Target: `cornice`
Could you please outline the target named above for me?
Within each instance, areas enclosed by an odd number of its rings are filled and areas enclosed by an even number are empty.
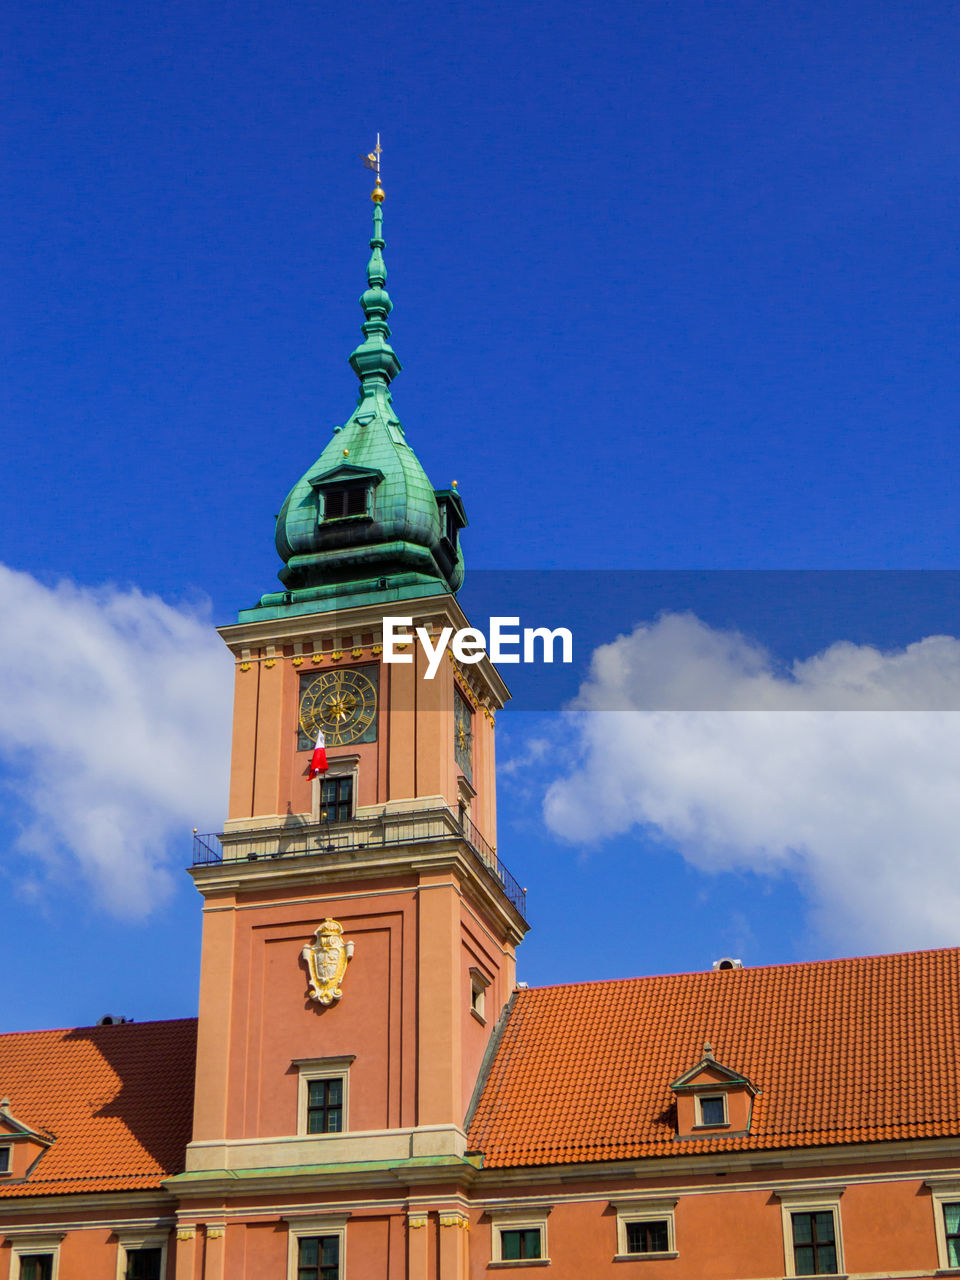
[[[0,1218],[45,1214],[59,1214],[116,1210],[119,1202],[133,1209],[142,1215],[151,1206],[156,1206],[158,1215],[173,1215],[176,1205],[176,1199],[163,1190],[145,1191],[122,1191],[72,1194],[68,1193],[0,1198]],[[101,1225],[85,1220],[81,1225]],[[114,1211],[108,1218],[113,1222],[117,1215]],[[0,1221],[0,1232],[4,1228]],[[124,1219],[125,1226],[130,1219]]]
[[[196,865],[188,869],[199,891],[204,897],[255,892],[261,893],[307,885],[314,887],[337,883],[347,877],[353,881],[372,880],[388,875],[448,872],[456,877],[458,886],[467,899],[493,915],[516,945],[522,940],[529,926],[501,889],[492,872],[487,872],[465,848],[450,848],[451,840],[441,838],[414,851],[393,848],[389,855],[375,849],[351,849],[348,854],[297,855],[285,858],[229,861]]]
[[[352,1166],[303,1166],[289,1169],[221,1170],[177,1175],[164,1183],[180,1203],[199,1198],[248,1196],[252,1194],[289,1194],[302,1191],[311,1193],[362,1190],[378,1187],[390,1188],[395,1194],[399,1186],[425,1186],[436,1184],[464,1189],[471,1186],[477,1175],[476,1166],[466,1160],[449,1157],[440,1157],[432,1160],[428,1158],[406,1162],[374,1162]]]
[[[477,1184],[480,1193],[493,1186],[584,1181],[599,1178],[639,1180],[715,1174],[733,1174],[778,1169],[782,1170],[850,1164],[879,1164],[893,1160],[902,1161],[957,1160],[960,1156],[960,1136],[947,1138],[906,1140],[897,1142],[846,1144],[732,1152],[675,1157],[655,1157],[631,1160],[482,1169]],[[923,1176],[918,1172],[900,1168],[896,1176]]]
[[[335,632],[352,633],[365,630],[374,632],[376,645],[382,642],[383,617],[388,616],[412,617],[415,626],[431,620],[451,625],[456,632],[471,625],[454,595],[443,595],[397,601],[391,606],[381,603],[376,606],[366,605],[321,613],[224,625],[216,630],[239,661],[242,650],[269,645],[273,646],[309,642]],[[499,710],[511,697],[508,687],[486,653],[480,662],[464,668],[456,664],[462,678],[469,682],[475,680],[480,687],[479,696],[489,696],[494,710]],[[273,654],[273,661],[285,660],[282,654]]]

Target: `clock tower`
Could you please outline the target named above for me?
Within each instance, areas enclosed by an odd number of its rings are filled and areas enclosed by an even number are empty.
[[[394,411],[390,387],[401,365],[390,343],[381,186],[377,173],[361,342],[349,359],[360,383],[357,407],[286,497],[275,526],[282,589],[266,594],[221,633],[236,662],[236,679],[229,812],[219,836],[197,838],[193,878],[205,901],[194,1131],[185,1174],[175,1179],[182,1204],[176,1280],[267,1275],[341,1276],[349,1252],[351,1275],[455,1279],[466,1275],[465,1195],[478,1163],[466,1148],[465,1121],[492,1032],[515,986],[515,948],[525,934],[524,895],[497,853],[494,766],[494,722],[509,693],[488,658],[463,666],[447,655],[430,679],[423,647],[413,641],[384,662],[384,618],[405,617],[432,636],[468,626],[455,596],[465,573],[459,535],[468,522],[458,488],[433,489]],[[309,766],[319,730],[325,737],[328,770],[311,780]],[[210,1236],[209,1222],[220,1218],[225,1231]],[[276,1270],[281,1245],[287,1270]]]

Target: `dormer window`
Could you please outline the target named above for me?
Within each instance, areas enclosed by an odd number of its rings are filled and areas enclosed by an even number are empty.
[[[368,508],[368,487],[364,485],[330,487],[324,491],[324,521],[366,515]]]
[[[453,515],[452,508],[447,502],[441,503],[442,531],[442,535],[450,541],[454,548],[456,547],[459,525]]]
[[[462,501],[456,488],[435,491],[440,519],[442,544],[453,561],[457,558],[458,537],[459,530],[465,527],[467,522]]]
[[[345,520],[370,520],[372,511],[374,491],[384,478],[381,470],[344,463],[310,479],[309,483],[316,492],[318,501],[317,515],[321,526],[331,522]]]
[[[749,1133],[756,1087],[743,1073],[719,1063],[709,1043],[704,1046],[703,1058],[669,1085],[676,1097],[678,1140]]]
[[[10,1146],[0,1146],[0,1174],[5,1174],[10,1172]]]

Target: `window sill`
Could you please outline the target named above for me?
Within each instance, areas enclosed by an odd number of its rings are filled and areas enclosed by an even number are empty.
[[[492,1261],[487,1264],[488,1269],[497,1269],[521,1267],[540,1267],[550,1265],[550,1258],[544,1259],[525,1259]]]
[[[475,1009],[471,1008],[470,1011],[471,1016],[477,1020],[481,1025],[486,1026],[486,1018],[482,1014],[478,1013]]]
[[[640,1254],[634,1253],[614,1255],[613,1262],[654,1261],[672,1259],[678,1258],[679,1254],[675,1249],[674,1251],[668,1251],[652,1252]]]
[[[731,1126],[729,1122],[714,1124],[701,1124],[692,1126],[692,1130],[696,1132],[709,1131],[729,1130]]]

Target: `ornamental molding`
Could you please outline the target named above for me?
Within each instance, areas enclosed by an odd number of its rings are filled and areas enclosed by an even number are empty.
[[[469,1220],[465,1214],[458,1212],[451,1213],[441,1213],[439,1219],[440,1227],[452,1227],[469,1231]]]

